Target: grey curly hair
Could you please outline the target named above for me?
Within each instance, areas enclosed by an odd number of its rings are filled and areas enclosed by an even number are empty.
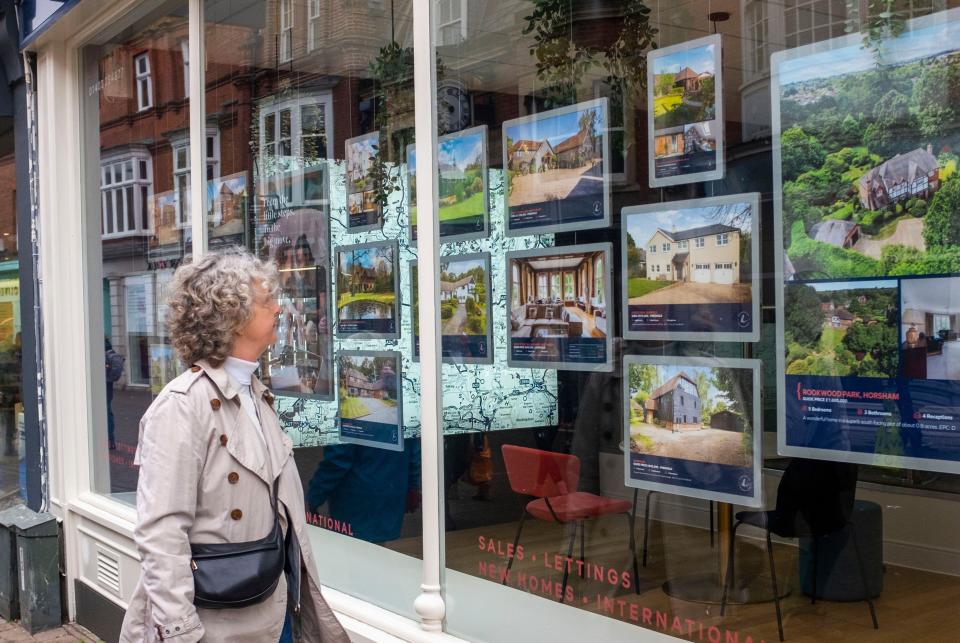
[[[236,334],[250,318],[258,296],[276,297],[279,287],[277,268],[272,262],[261,261],[240,246],[224,251],[206,254],[198,261],[181,265],[173,276],[167,301],[166,325],[174,348],[185,364],[192,364],[201,359],[205,359],[215,366],[219,366],[230,355]]]

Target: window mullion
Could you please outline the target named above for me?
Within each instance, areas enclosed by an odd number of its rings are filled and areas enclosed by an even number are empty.
[[[204,0],[189,0],[189,39],[188,43],[190,96],[189,114],[190,118],[189,149],[191,210],[189,219],[192,227],[192,249],[194,260],[199,259],[207,250],[208,231],[205,218],[206,206],[206,157],[205,89],[204,84],[205,65],[204,20]]]

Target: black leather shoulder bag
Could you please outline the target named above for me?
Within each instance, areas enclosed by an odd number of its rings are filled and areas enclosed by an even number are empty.
[[[194,582],[194,604],[198,607],[212,609],[242,608],[261,602],[273,594],[284,571],[287,561],[286,545],[279,518],[277,496],[279,480],[279,475],[274,482],[271,501],[274,517],[273,527],[267,536],[258,540],[240,543],[191,544],[191,566]],[[294,528],[287,512],[288,532]]]

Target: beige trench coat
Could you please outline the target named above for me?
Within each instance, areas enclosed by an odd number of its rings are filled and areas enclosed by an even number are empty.
[[[121,643],[138,643],[170,640],[179,643],[207,642],[268,643],[278,641],[286,614],[287,592],[283,576],[273,595],[264,602],[241,609],[213,610],[195,608],[189,543],[246,542],[264,537],[273,525],[270,497],[275,473],[280,475],[278,499],[289,511],[301,548],[303,567],[300,598],[300,634],[304,642],[345,642],[349,639],[322,596],[306,527],[302,487],[293,457],[292,441],[282,432],[270,392],[255,378],[252,388],[268,449],[264,449],[256,427],[242,407],[226,371],[202,361],[167,385],[141,419],[139,444],[135,463],[140,465],[137,499],[138,521],[134,535],[141,558],[141,576],[126,614],[120,639]],[[281,506],[280,514],[285,533],[288,526]]]

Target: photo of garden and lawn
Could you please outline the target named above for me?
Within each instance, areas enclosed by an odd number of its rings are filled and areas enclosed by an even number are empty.
[[[438,205],[439,233],[443,241],[464,240],[469,238],[486,236],[488,209],[487,180],[487,127],[484,125],[438,138]],[[410,233],[413,240],[417,239],[416,162],[415,145],[409,145],[407,152],[409,191]]]
[[[337,249],[337,332],[341,335],[364,333],[380,336],[394,336],[397,332],[397,304],[396,243],[384,242],[345,247]]]
[[[896,378],[898,369],[898,289],[896,280],[875,281],[796,283],[787,285],[785,295],[785,321],[786,375],[846,376]]]
[[[492,357],[489,321],[490,306],[489,293],[489,254],[449,256],[440,265],[440,310],[443,357],[454,363],[490,363]],[[413,339],[413,356],[418,359],[420,352],[419,337],[418,267],[414,261],[411,265],[411,288]]]
[[[951,90],[960,76],[960,28],[956,21],[922,22],[916,19],[897,37],[884,42],[883,51],[867,46],[859,34],[773,55],[773,77],[780,84],[774,95],[779,104],[779,145],[776,150],[782,175],[782,214],[785,280],[830,279],[960,273],[960,180],[957,176],[960,106]]]

